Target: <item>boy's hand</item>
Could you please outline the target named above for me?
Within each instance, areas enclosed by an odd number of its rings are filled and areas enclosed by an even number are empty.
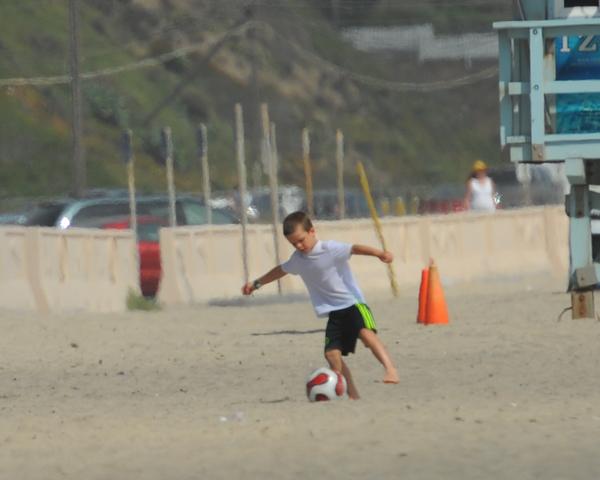
[[[242,288],[242,294],[245,295],[250,295],[254,290],[253,283],[251,282],[247,282]]]
[[[391,263],[393,260],[393,255],[391,252],[387,251],[382,251],[381,255],[378,256],[378,257],[382,262],[387,263]]]
[[[251,282],[246,283],[242,288],[242,295],[249,295],[260,288],[264,285],[277,280],[281,278],[287,274],[283,271],[282,267],[278,265],[265,274]]]

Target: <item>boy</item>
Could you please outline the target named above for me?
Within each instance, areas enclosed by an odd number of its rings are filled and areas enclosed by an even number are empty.
[[[274,268],[264,275],[242,287],[242,293],[247,296],[265,284],[275,281],[289,273],[301,276],[309,292],[313,306],[318,316],[328,316],[325,340],[325,357],[331,369],[344,375],[347,381],[349,398],[359,399],[359,393],[353,381],[351,373],[342,357],[354,352],[357,338],[369,349],[385,368],[384,383],[399,383],[398,374],[384,346],[376,334],[376,327],[373,317],[351,272],[348,262],[351,254],[375,256],[385,263],[392,263],[393,255],[389,252],[362,245],[353,245],[332,241],[319,242],[310,218],[303,212],[294,212],[286,217],[283,223],[283,234],[296,250],[288,261]]]

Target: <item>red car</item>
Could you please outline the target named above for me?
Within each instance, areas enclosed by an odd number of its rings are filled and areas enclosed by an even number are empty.
[[[159,242],[159,231],[160,227],[169,225],[167,220],[161,217],[149,216],[141,216],[137,218],[137,239],[140,267],[140,286],[143,295],[151,297],[156,295],[159,286],[161,274],[160,245]],[[110,222],[102,225],[102,228],[111,229],[127,229],[131,228],[130,219],[128,218],[123,220]]]

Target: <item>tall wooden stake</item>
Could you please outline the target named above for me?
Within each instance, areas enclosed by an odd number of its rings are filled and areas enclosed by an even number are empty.
[[[126,165],[128,182],[129,203],[130,213],[130,228],[133,232],[135,238],[137,239],[137,220],[135,180],[134,160],[135,160],[133,152],[132,131],[129,129],[123,133],[122,143],[123,153],[123,158]],[[135,252],[135,259],[137,269],[139,273],[139,251],[136,245]]]
[[[363,166],[361,162],[357,162],[357,169],[364,195],[366,200],[372,217],[376,232],[383,250],[387,250],[386,244],[381,225],[370,190],[368,180]],[[399,293],[394,270],[392,265],[390,262],[387,266],[388,275],[392,292],[395,297],[397,297]]]
[[[212,224],[212,209],[210,206],[211,197],[210,176],[208,160],[208,149],[207,128],[205,124],[201,123],[198,130],[198,141],[201,160],[202,182],[202,188],[207,217],[207,224]]]
[[[137,236],[137,217],[135,195],[136,195],[135,188],[134,163],[134,157],[132,143],[132,131],[128,129],[123,134],[123,155],[127,170],[130,216],[130,227]]]
[[[279,163],[276,136],[276,127],[274,123],[270,123],[271,161],[271,166],[269,172],[269,176],[270,188],[272,192],[271,198],[272,202],[273,222],[278,228],[280,222],[279,211],[280,205],[278,187],[278,161]]]
[[[177,225],[175,199],[175,192],[173,168],[173,148],[171,131],[171,127],[164,127],[162,131],[162,141],[164,150],[166,169],[167,183],[169,202],[169,225],[174,228]]]
[[[344,139],[343,134],[339,128],[336,132],[336,162],[337,178],[338,208],[338,216],[341,220],[345,218],[345,203],[344,180]]]
[[[275,176],[273,153],[271,141],[271,132],[268,107],[264,102],[261,106],[261,114],[263,137],[263,155],[266,155],[262,163],[268,167],[271,200],[272,218],[272,227],[276,266],[281,263],[280,257],[278,233],[278,213],[277,184]],[[278,279],[277,283],[278,293],[282,294],[281,283]]]
[[[243,117],[243,108],[238,102],[235,106],[236,144],[236,154],[238,174],[239,184],[240,212],[242,231],[242,257],[244,277],[244,283],[249,282],[248,254],[247,241],[247,206],[246,202],[247,192],[247,174],[245,160],[244,130]]]
[[[312,173],[312,169],[310,157],[310,138],[308,129],[304,128],[302,131],[302,141],[303,161],[306,186],[306,196],[308,213],[310,217],[314,217],[313,194]]]

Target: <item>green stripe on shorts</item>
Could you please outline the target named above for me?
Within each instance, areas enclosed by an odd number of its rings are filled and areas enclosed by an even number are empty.
[[[365,327],[371,330],[376,330],[376,326],[375,321],[372,314],[370,310],[366,304],[355,304],[361,314],[364,322]]]

